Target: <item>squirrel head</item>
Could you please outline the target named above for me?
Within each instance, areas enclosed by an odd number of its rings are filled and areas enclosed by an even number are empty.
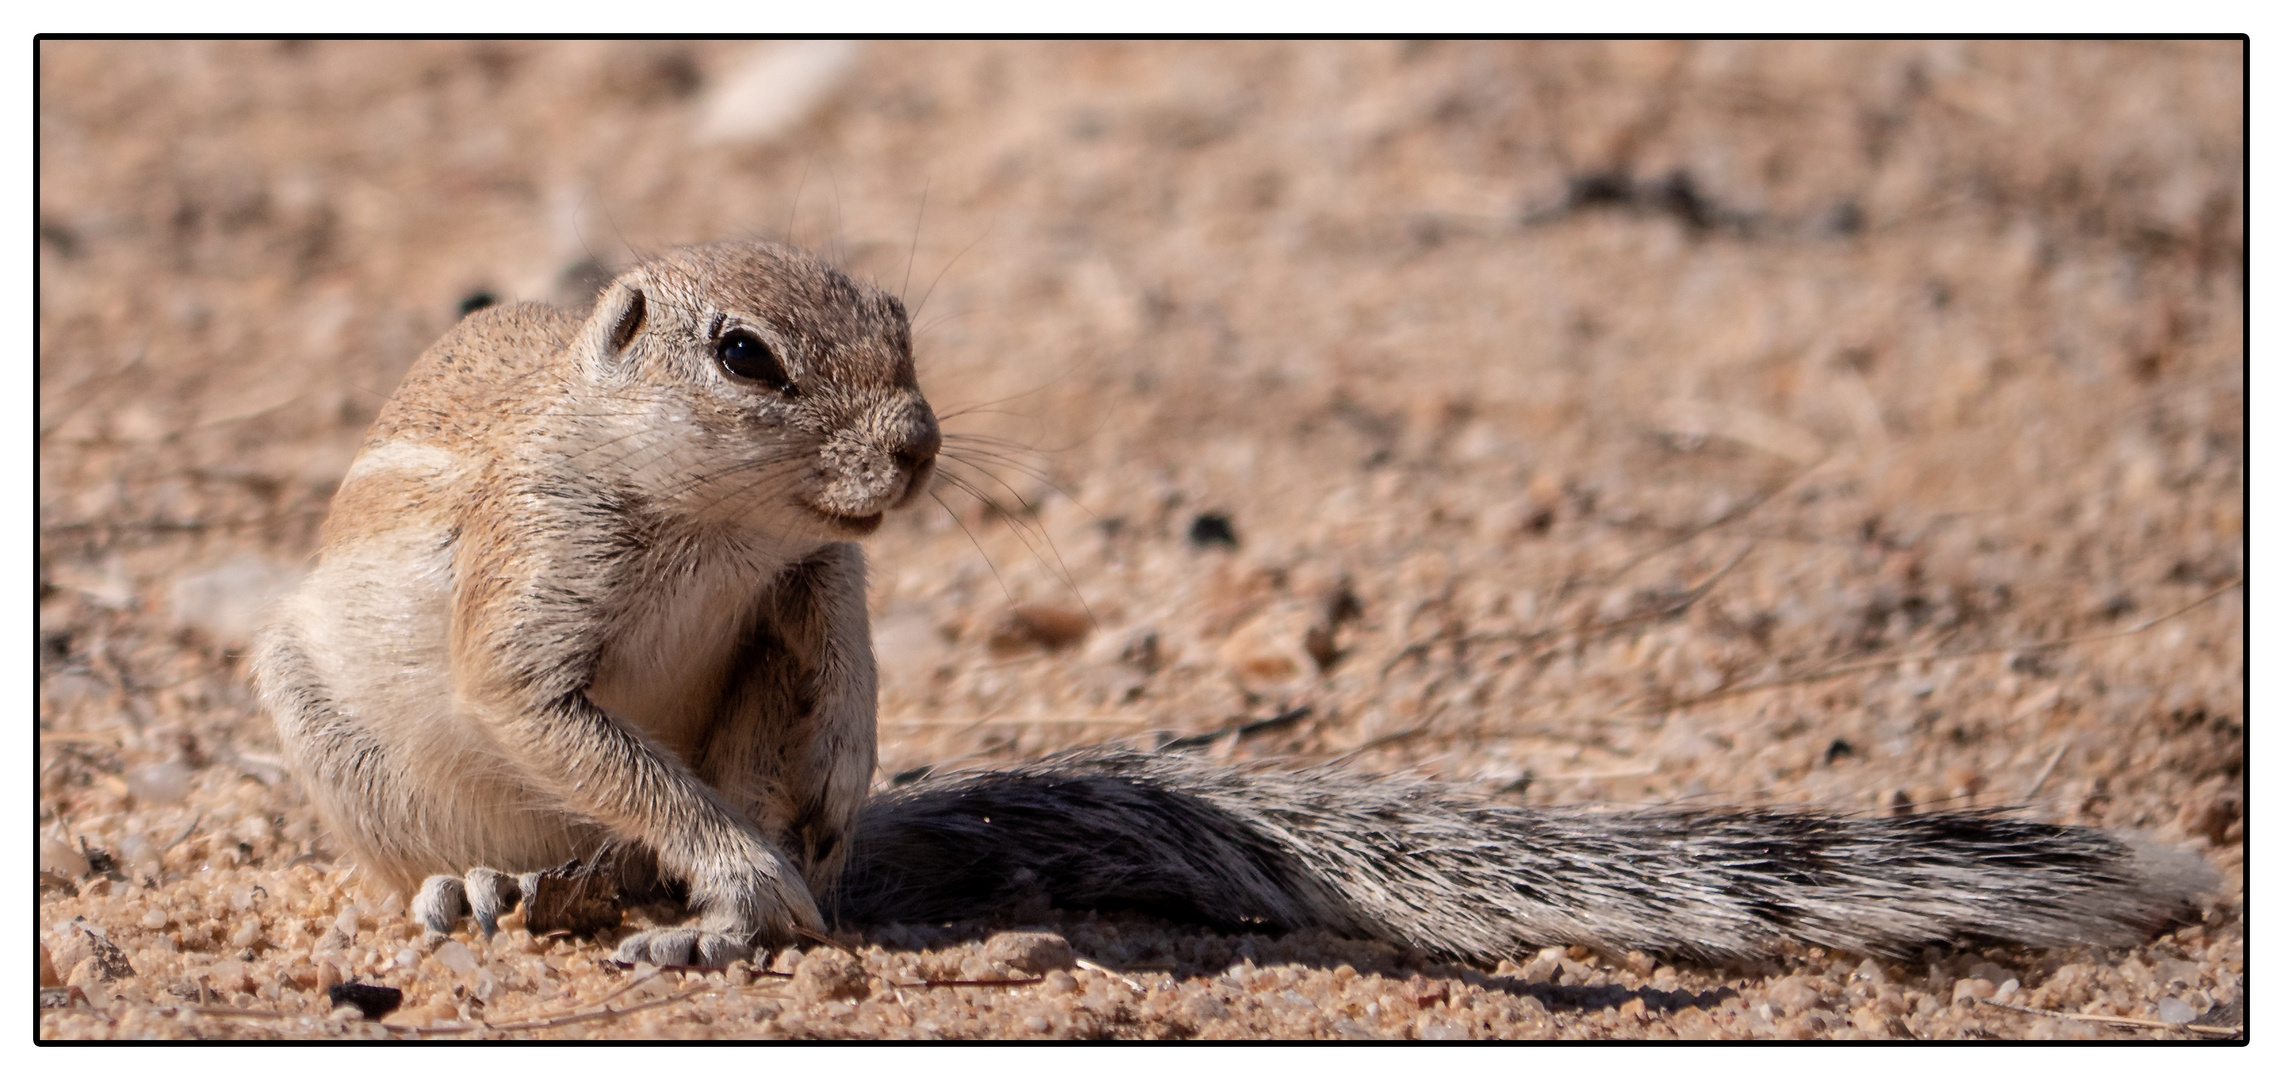
[[[935,415],[918,388],[911,354],[909,320],[900,301],[795,248],[755,241],[676,249],[623,273],[602,290],[577,344],[583,384],[596,392],[581,411],[597,419],[591,431],[621,448],[600,456],[677,513],[827,541],[865,535],[876,529],[885,510],[907,504],[928,489],[941,439]]]

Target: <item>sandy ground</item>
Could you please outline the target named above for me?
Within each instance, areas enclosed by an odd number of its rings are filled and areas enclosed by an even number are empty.
[[[2006,1009],[2240,1026],[2243,977],[2243,79],[2239,44],[872,44],[854,51],[741,44],[47,43],[40,48],[40,891],[44,1038],[2195,1038],[2200,1033]],[[873,544],[884,784],[921,764],[1018,761],[1062,746],[1208,732],[1308,704],[1307,719],[1199,751],[1428,773],[1536,804],[1805,804],[1854,812],[2007,804],[2036,819],[2139,830],[2204,852],[2228,882],[2197,923],[2130,950],[1940,951],[1886,963],[1804,949],[1755,967],[1711,968],[1547,949],[1484,971],[1325,935],[1223,936],[1119,913],[1047,912],[1025,926],[845,927],[841,945],[714,975],[608,969],[610,942],[503,936],[421,948],[396,897],[370,895],[318,826],[245,686],[239,655],[267,600],[295,580],[360,433],[405,367],[478,296],[572,299],[638,250],[739,235],[789,236],[912,298],[924,385],[961,441],[933,505],[893,521]],[[403,992],[384,1025],[332,1007],[325,987],[348,976]]]

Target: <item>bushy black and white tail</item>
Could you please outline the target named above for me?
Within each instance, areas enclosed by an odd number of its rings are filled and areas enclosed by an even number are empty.
[[[1445,784],[1338,772],[1235,769],[1178,755],[1092,748],[1010,770],[943,773],[873,799],[857,826],[849,867],[829,907],[841,922],[868,924],[983,918],[1027,901],[1073,909],[1136,909],[1228,928],[1322,928],[1482,962],[1557,943],[1708,959],[1765,954],[1781,939],[1891,957],[1934,943],[2132,944],[2186,915],[2216,878],[2198,856],[2094,829],[2018,821],[1980,810],[1876,818],[1750,809],[1594,812],[1506,806]]]

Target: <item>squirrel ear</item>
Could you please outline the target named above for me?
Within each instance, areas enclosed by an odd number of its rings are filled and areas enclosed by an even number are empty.
[[[647,317],[647,304],[641,281],[637,275],[629,274],[611,283],[600,295],[584,330],[591,357],[605,368],[613,367],[644,328]]]

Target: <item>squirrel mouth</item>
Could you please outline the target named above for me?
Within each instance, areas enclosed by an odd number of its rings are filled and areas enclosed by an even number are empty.
[[[857,536],[867,536],[877,530],[884,518],[884,513],[878,512],[861,516],[842,515],[822,510],[811,506],[808,511],[837,531]]]

